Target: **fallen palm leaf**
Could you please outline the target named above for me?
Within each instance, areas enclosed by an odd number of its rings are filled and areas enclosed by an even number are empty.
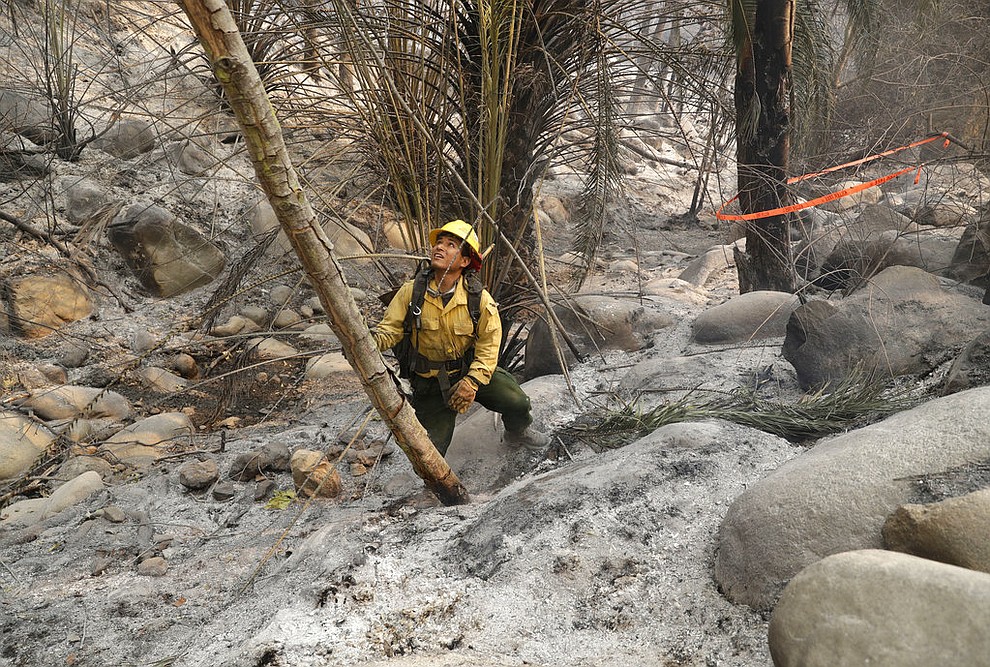
[[[667,424],[708,419],[720,419],[747,426],[796,442],[817,439],[827,435],[862,426],[913,406],[919,399],[904,389],[892,389],[881,379],[866,373],[856,372],[830,391],[822,389],[806,395],[794,404],[760,398],[749,389],[741,388],[724,395],[709,399],[693,400],[693,392],[675,401],[663,403],[644,412],[637,409],[635,403],[625,403],[618,409],[601,409],[596,413],[581,418],[566,431],[580,440],[591,441],[604,448],[613,448],[625,445]]]

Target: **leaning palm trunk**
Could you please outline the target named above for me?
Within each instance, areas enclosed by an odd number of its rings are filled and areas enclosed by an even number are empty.
[[[224,0],[179,0],[209,58],[244,133],[257,176],[280,222],[331,319],[331,326],[341,341],[347,358],[357,372],[373,404],[396,437],[397,442],[409,458],[416,472],[445,505],[468,502],[468,494],[456,476],[436,449],[408,403],[397,390],[370,335],[332,251],[332,244],[316,221],[314,213],[302,190],[288,156],[279,125],[259,77]]]

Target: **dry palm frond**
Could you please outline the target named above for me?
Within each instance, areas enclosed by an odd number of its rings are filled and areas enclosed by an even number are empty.
[[[829,34],[831,29],[828,18],[817,4],[808,0],[802,0],[800,8],[795,14],[794,31],[793,65],[795,106],[794,113],[794,144],[796,152],[807,152],[816,147],[814,137],[820,137],[823,130],[830,126],[835,100],[833,83],[837,57],[832,41],[821,36]],[[814,58],[802,57],[813,52]]]
[[[609,204],[613,201],[620,185],[620,170],[618,162],[618,131],[615,117],[616,105],[613,99],[612,75],[609,63],[599,43],[594,50],[600,54],[594,66],[595,96],[589,100],[586,109],[596,125],[590,154],[589,174],[580,202],[574,248],[584,260],[583,268],[572,277],[572,287],[577,291],[595,265],[597,251],[601,244],[603,231],[608,221]],[[597,42],[602,41],[602,35],[597,35]]]
[[[257,243],[246,251],[239,260],[230,263],[231,269],[226,277],[213,292],[204,307],[200,327],[204,330],[208,330],[214,327],[225,305],[229,303],[236,294],[240,293],[242,284],[246,277],[256,266],[277,238],[279,227],[270,230],[259,239]]]
[[[302,40],[299,19],[296,15],[296,9],[281,0],[225,0],[237,25],[249,54],[268,92],[287,85],[284,81],[292,66],[304,60],[298,43]]]
[[[883,417],[909,408],[918,401],[905,390],[893,390],[877,377],[861,372],[855,372],[829,392],[824,389],[806,395],[798,402],[793,404],[758,398],[750,389],[739,389],[722,396],[692,400],[693,393],[674,401],[664,403],[645,412],[639,411],[634,404],[624,404],[617,410],[605,410],[596,415],[586,416],[568,430],[576,437],[610,447],[622,446],[667,424],[708,419],[720,419],[747,426],[797,442],[810,440],[865,425]]]
[[[711,406],[709,417],[723,419],[778,435],[792,441],[809,440],[857,427],[912,406],[916,400],[903,391],[891,392],[884,382],[868,376],[855,373],[829,392],[823,389],[807,395],[795,404],[759,399],[744,392],[739,392],[723,403]]]

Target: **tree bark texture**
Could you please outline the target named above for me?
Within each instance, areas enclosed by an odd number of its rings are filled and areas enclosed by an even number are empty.
[[[398,390],[351,295],[341,268],[333,254],[333,246],[316,219],[314,212],[301,187],[287,152],[279,125],[262,83],[224,0],[179,0],[204,49],[242,129],[258,179],[319,298],[330,318],[330,325],[340,340],[346,357],[356,371],[372,403],[395,436],[417,473],[445,505],[469,502],[468,493],[430,440],[409,403]]]
[[[758,0],[750,42],[739,51],[735,84],[739,201],[742,212],[746,214],[775,209],[787,204],[786,175],[790,145],[791,50],[793,30],[794,0]],[[747,221],[745,256],[736,256],[741,292],[760,290],[794,291],[795,281],[788,220],[785,214]]]

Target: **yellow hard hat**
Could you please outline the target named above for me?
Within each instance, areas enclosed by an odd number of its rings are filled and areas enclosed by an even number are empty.
[[[431,246],[435,245],[438,237],[442,233],[447,233],[455,236],[466,242],[473,252],[471,254],[472,261],[470,267],[476,270],[481,269],[480,241],[477,234],[471,225],[462,220],[455,220],[445,224],[442,227],[431,230],[429,235],[429,239]]]

